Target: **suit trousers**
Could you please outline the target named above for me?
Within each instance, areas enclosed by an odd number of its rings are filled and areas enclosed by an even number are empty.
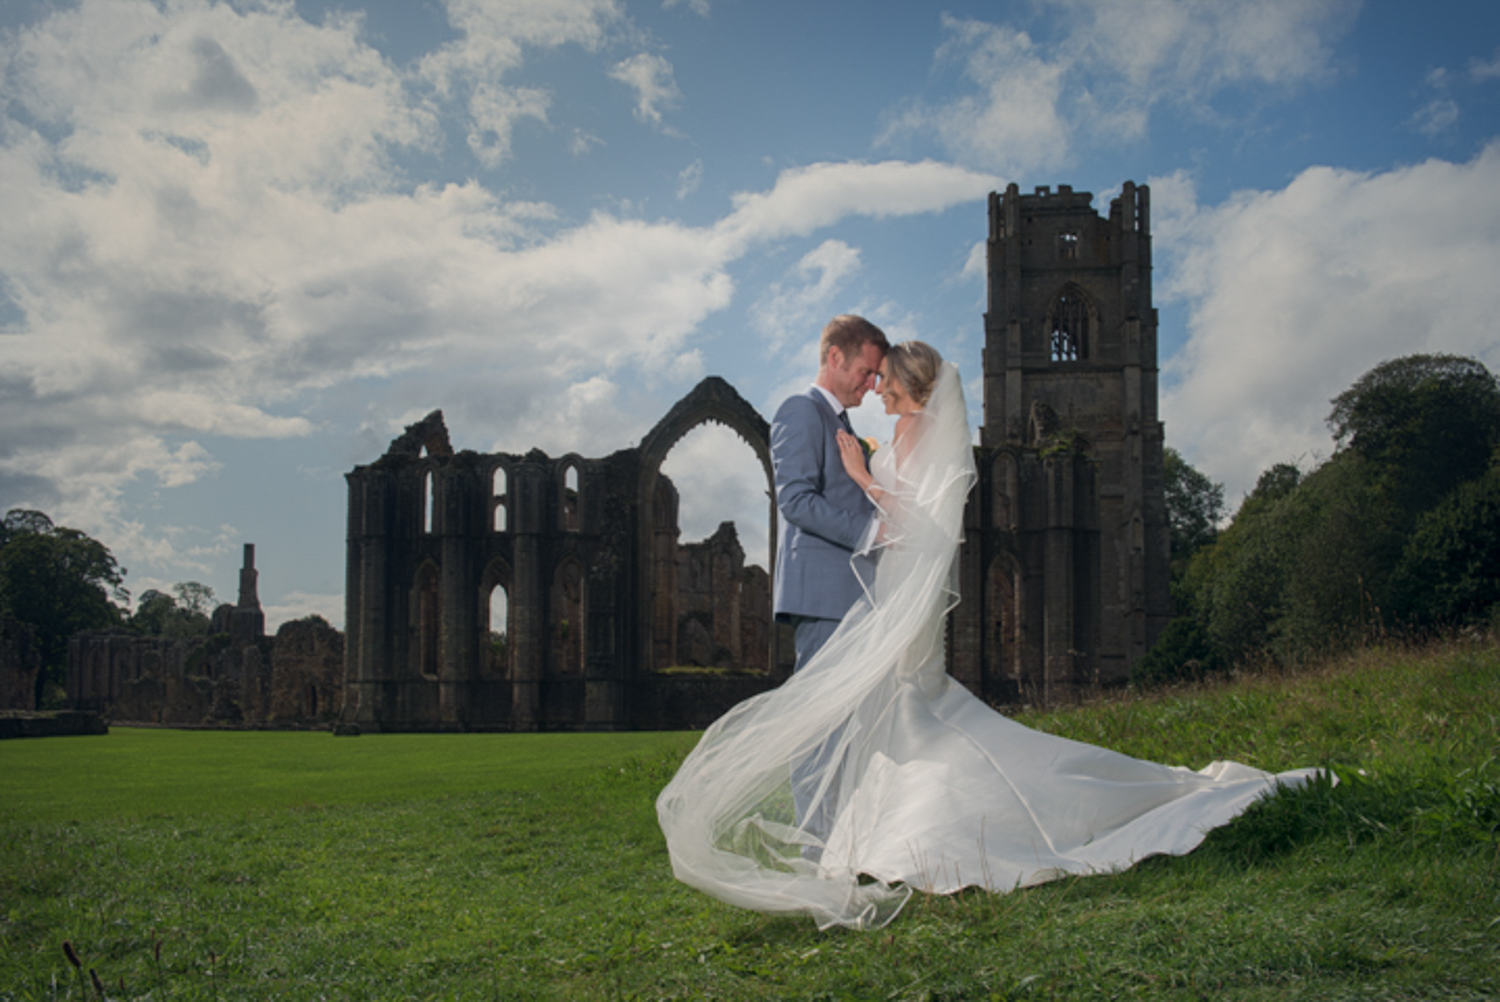
[[[792,783],[796,823],[820,839],[826,839],[831,830],[833,819],[832,805],[836,803],[841,767],[835,766],[830,770],[832,755],[841,735],[841,729],[831,733],[821,746],[799,762],[793,764]],[[795,672],[800,671],[825,644],[838,627],[840,620],[797,616],[794,622]],[[809,814],[809,806],[821,778],[825,773],[829,774],[828,789],[815,808]],[[821,858],[821,848],[806,845],[801,853],[814,863]]]

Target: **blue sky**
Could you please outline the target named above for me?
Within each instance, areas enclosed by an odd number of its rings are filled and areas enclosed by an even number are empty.
[[[7,1],[0,23],[0,507],[36,507],[105,541],[128,569],[132,592],[197,579],[232,601],[242,542],[254,542],[270,623],[316,611],[342,623],[345,472],[378,457],[403,425],[440,406],[458,448],[601,455],[632,444],[705,374],[721,374],[766,415],[814,374],[817,329],[835,312],[862,312],[896,338],[928,339],[964,369],[977,425],[986,193],[1012,182],[1092,191],[1102,212],[1125,179],[1151,185],[1166,439],[1239,498],[1266,465],[1326,457],[1328,400],[1380,360],[1419,351],[1448,351],[1500,362],[1500,3],[1267,0],[1040,0],[1012,3],[551,0],[431,0],[373,3],[170,0]],[[682,491],[685,539],[735,518],[752,559],[764,559],[764,484],[749,448],[719,428],[684,439],[666,465]],[[868,434],[889,430],[873,402],[854,416]]]

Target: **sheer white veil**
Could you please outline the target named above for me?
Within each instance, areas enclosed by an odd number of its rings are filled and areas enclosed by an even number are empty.
[[[931,688],[944,686],[944,615],[958,600],[953,583],[966,497],[976,478],[966,409],[957,367],[944,361],[927,404],[893,448],[898,461],[877,451],[875,471],[887,492],[881,503],[886,530],[872,582],[822,650],[783,686],[739,704],[711,726],[657,800],[658,815],[677,878],[730,904],[766,912],[810,914],[820,926],[879,927],[895,917],[912,890],[859,877],[857,862],[826,851],[829,831],[795,817],[793,787],[795,773],[799,800],[811,805],[803,816],[834,819],[822,828],[835,828],[882,741],[897,694],[908,684]]]

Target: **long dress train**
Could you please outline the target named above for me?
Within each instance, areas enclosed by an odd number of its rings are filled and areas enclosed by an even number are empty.
[[[779,688],[744,701],[712,724],[657,800],[658,814],[677,878],[731,904],[771,913],[807,913],[821,926],[880,927],[894,918],[914,890],[945,894],[973,885],[1004,891],[1068,874],[1114,871],[1155,853],[1184,854],[1278,783],[1302,783],[1317,770],[1308,769],[1274,775],[1232,762],[1216,762],[1199,771],[1141,761],[1098,747],[1033,731],[991,710],[944,672],[943,626],[958,596],[952,583],[966,497],[976,475],[958,369],[945,362],[930,400],[901,441],[877,451],[871,470],[882,487],[888,538],[861,599],[818,655]]]

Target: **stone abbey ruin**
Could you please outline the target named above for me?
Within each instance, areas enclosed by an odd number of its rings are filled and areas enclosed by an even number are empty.
[[[636,447],[599,458],[454,452],[440,411],[407,428],[380,458],[348,473],[346,616],[338,683],[310,664],[333,649],[328,638],[294,641],[318,652],[277,673],[278,659],[294,638],[270,640],[232,616],[204,677],[166,651],[125,655],[126,649],[173,643],[111,636],[80,637],[70,658],[69,691],[77,707],[101,709],[116,719],[152,719],[152,699],[187,701],[210,722],[235,711],[246,722],[338,721],[373,731],[673,728],[703,726],[739,700],[784,680],[792,662],[790,631],[770,619],[770,576],[745,562],[732,522],[699,544],[679,541],[677,491],[660,467],[674,444],[705,421],[726,425],[749,445],[765,469],[772,554],[776,532],[767,421],[724,380],[710,376],[676,404]],[[1057,698],[1082,686],[1123,682],[1170,616],[1162,425],[1158,420],[1156,312],[1152,305],[1148,188],[1127,182],[1101,218],[1088,193],[1043,187],[1023,196],[1015,185],[990,197],[979,480],[969,499],[960,562],[960,603],[948,618],[947,661],[954,678],[994,704]],[[250,616],[243,575],[239,610]],[[229,680],[214,693],[213,671]]]
[[[257,726],[324,727],[336,720],[342,703],[344,647],[342,634],[317,617],[284,623],[273,638],[264,635],[265,617],[259,602],[253,544],[246,544],[236,604],[220,604],[211,615],[208,638],[164,638],[139,636],[123,630],[91,631],[75,635],[69,642],[66,679],[69,709],[102,714],[113,721],[178,726]]]

